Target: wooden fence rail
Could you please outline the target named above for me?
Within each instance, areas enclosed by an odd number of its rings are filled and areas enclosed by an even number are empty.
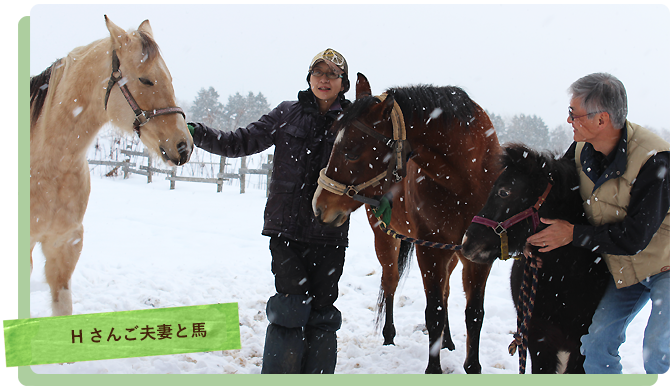
[[[269,193],[270,183],[272,174],[273,164],[273,155],[268,155],[267,163],[263,163],[260,169],[251,169],[247,168],[247,161],[246,157],[242,157],[240,167],[237,173],[225,173],[226,161],[226,157],[220,156],[219,170],[215,177],[209,178],[186,176],[177,176],[176,171],[178,167],[173,167],[169,169],[162,169],[152,166],[152,157],[146,150],[139,152],[128,150],[119,151],[126,156],[136,156],[142,158],[147,158],[147,165],[140,165],[139,169],[135,168],[135,164],[130,164],[130,157],[124,161],[112,161],[90,160],[88,161],[90,165],[100,165],[120,167],[124,173],[124,179],[128,178],[130,173],[133,173],[147,176],[147,183],[152,183],[153,173],[159,173],[166,174],[166,180],[170,180],[170,190],[175,189],[177,181],[197,182],[206,183],[217,183],[217,192],[221,192],[224,182],[231,179],[239,179],[240,183],[240,193],[245,193],[246,183],[246,176],[251,174],[263,175],[267,176],[266,197]],[[204,164],[200,162],[190,162],[186,164]]]

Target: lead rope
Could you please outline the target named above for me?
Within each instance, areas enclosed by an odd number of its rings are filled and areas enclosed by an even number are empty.
[[[513,356],[518,348],[519,356],[519,374],[524,374],[526,369],[528,340],[528,326],[531,319],[536,297],[538,281],[538,265],[535,257],[531,255],[530,257],[526,257],[522,286],[519,293],[520,304],[522,309],[517,318],[517,330],[511,343],[508,348],[509,353]]]
[[[433,248],[452,250],[462,250],[462,245],[446,244],[428,241],[423,240],[410,237],[404,235],[397,232],[386,225],[386,223],[381,220],[381,216],[377,217],[380,229],[391,237],[412,243]]]

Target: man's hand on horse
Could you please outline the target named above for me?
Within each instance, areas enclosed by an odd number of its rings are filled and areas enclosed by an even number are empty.
[[[563,220],[541,218],[541,222],[548,225],[545,229],[529,237],[526,241],[530,244],[539,247],[539,252],[548,252],[559,247],[572,243],[574,226],[568,222]]]

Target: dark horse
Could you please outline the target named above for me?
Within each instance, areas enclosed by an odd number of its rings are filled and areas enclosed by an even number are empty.
[[[531,358],[533,373],[584,373],[583,364],[584,358],[580,353],[580,339],[587,331],[598,304],[603,295],[609,274],[604,260],[597,254],[570,244],[545,253],[537,253],[537,247],[526,247],[526,240],[535,230],[531,218],[527,218],[507,228],[510,252],[526,252],[540,259],[541,265],[538,274],[538,283],[534,308],[528,327],[528,347]],[[543,194],[546,198],[539,208],[539,217],[566,220],[573,224],[588,224],[583,209],[579,188],[579,176],[573,160],[564,158],[557,159],[547,154],[541,154],[521,145],[510,145],[505,147],[501,160],[503,171],[491,189],[488,201],[478,216],[491,221],[504,222],[531,208]],[[463,254],[473,261],[484,264],[492,264],[501,254],[501,239],[498,235],[502,230],[498,227],[498,231],[479,223],[473,223],[467,230],[463,243]],[[511,288],[518,314],[520,310],[519,293],[522,282],[525,257],[521,257],[514,262],[511,274]]]
[[[327,168],[323,170],[313,202],[314,214],[324,223],[341,224],[364,202],[374,205],[383,194],[392,194],[393,209],[390,227],[399,233],[410,237],[442,243],[460,242],[472,218],[485,202],[486,196],[498,173],[495,158],[501,149],[487,113],[461,89],[454,87],[417,86],[390,89],[381,97],[371,96],[370,86],[364,75],[358,74],[356,100],[333,126],[339,131]],[[492,264],[476,264],[465,259],[459,252],[416,245],[416,254],[422,274],[427,303],[425,317],[429,338],[429,360],[426,373],[442,373],[439,355],[441,348],[455,349],[448,326],[447,301],[449,293],[449,277],[459,260],[463,263],[463,284],[466,297],[467,355],[464,367],[467,373],[480,373],[479,352],[479,338],[484,314],[483,305],[485,286]],[[410,245],[382,232],[367,206],[368,216],[375,235],[375,251],[382,266],[381,305],[385,303],[386,319],[383,332],[386,344],[392,344],[395,331],[393,324],[393,301],[399,278],[399,265],[407,261]]]

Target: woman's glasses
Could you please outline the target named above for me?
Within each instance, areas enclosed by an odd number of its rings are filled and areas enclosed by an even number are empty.
[[[311,69],[310,74],[316,77],[320,77],[324,75],[329,79],[334,80],[339,78],[343,78],[343,74],[338,75],[332,72],[325,73],[322,71],[318,69]]]

